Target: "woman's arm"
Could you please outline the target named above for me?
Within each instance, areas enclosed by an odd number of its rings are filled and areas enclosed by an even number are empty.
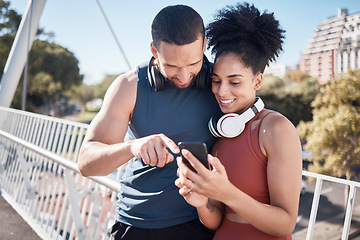
[[[290,235],[295,227],[298,213],[302,170],[301,145],[295,128],[286,118],[278,114],[271,114],[265,118],[260,128],[259,139],[260,147],[265,155],[268,157],[267,174],[268,185],[270,197],[270,205],[261,203],[252,198],[232,185],[228,184],[227,190],[228,194],[224,196],[219,196],[219,200],[222,201],[233,210],[256,228],[271,235],[282,237]]]
[[[182,173],[182,169],[189,169],[182,161],[180,157],[177,160],[179,168],[178,174],[179,178],[175,181],[175,185],[180,188],[179,192],[189,204],[197,208],[198,215],[201,222],[208,228],[213,230],[217,230],[221,224],[223,216],[224,208],[225,207],[223,203],[210,199],[191,190],[194,188],[194,184],[191,180],[186,178],[186,176]]]
[[[217,230],[220,226],[222,222],[225,205],[223,203],[210,199],[209,198],[206,204],[206,205],[197,208],[197,210],[199,217],[200,221],[208,228],[213,230]]]
[[[208,172],[187,152],[183,153],[198,172],[198,175],[187,169],[182,169],[183,174],[194,183],[192,191],[223,203],[228,206],[245,220],[260,230],[271,235],[282,237],[290,235],[294,228],[297,219],[301,180],[302,169],[301,148],[300,142],[295,128],[286,118],[280,115],[271,114],[265,118],[260,128],[259,139],[261,149],[268,158],[267,174],[268,184],[270,195],[270,204],[264,204],[257,201],[236,187],[228,180],[225,169],[218,159],[211,156],[208,158],[211,165],[216,167],[214,171]],[[186,186],[190,188],[190,182],[185,182]]]

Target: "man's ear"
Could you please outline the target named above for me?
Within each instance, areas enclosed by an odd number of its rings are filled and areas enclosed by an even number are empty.
[[[203,53],[205,53],[207,44],[207,39],[205,35],[203,45]]]
[[[263,73],[260,72],[256,74],[255,83],[255,90],[260,90],[261,86],[262,86],[263,78]]]
[[[158,58],[158,51],[153,42],[150,44],[150,48],[152,55],[156,58]]]

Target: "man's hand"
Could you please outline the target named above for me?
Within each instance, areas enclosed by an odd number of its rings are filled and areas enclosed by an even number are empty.
[[[180,151],[177,145],[169,138],[163,134],[157,134],[146,137],[137,139],[132,141],[131,146],[131,151],[133,155],[137,158],[143,158],[144,163],[152,166],[163,167],[168,163],[174,160],[173,155],[166,149],[169,148],[173,153],[177,154]]]

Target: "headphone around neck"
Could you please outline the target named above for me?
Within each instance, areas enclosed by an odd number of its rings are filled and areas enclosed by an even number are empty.
[[[160,91],[165,89],[165,78],[160,72],[158,66],[154,65],[153,62],[155,59],[153,56],[150,60],[148,67],[148,78],[151,86],[155,88],[156,91]],[[200,89],[204,89],[209,84],[212,73],[212,65],[208,60],[206,56],[204,54],[203,59],[203,63],[202,67],[200,71],[197,75],[194,80],[195,82],[195,86]]]
[[[211,118],[208,124],[209,129],[213,136],[217,137],[221,137],[232,138],[239,136],[243,131],[246,123],[252,119],[258,113],[264,109],[264,104],[260,97],[257,97],[254,105],[241,114],[231,113],[220,116],[218,115]]]

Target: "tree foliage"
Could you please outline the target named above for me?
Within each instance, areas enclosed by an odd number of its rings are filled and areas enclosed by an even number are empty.
[[[86,103],[94,99],[103,99],[107,90],[111,84],[118,75],[108,75],[99,83],[94,85],[90,85],[82,84],[78,86],[73,86],[70,90],[66,92],[66,95],[71,102],[78,102],[82,105],[82,109],[85,110],[86,108]]]
[[[312,104],[313,108],[313,120],[308,122],[301,122],[297,128],[301,138],[305,139],[306,142],[305,149],[311,152],[313,157],[314,165],[309,168],[310,171],[321,173],[338,177],[347,176],[347,178],[355,178],[355,169],[360,163],[360,70],[354,71],[349,69],[347,74],[329,81],[326,85],[322,86],[320,92],[316,97]]]
[[[41,105],[46,104],[53,104],[58,102],[62,97],[62,92],[69,89],[74,85],[81,85],[84,76],[80,74],[80,70],[78,66],[79,62],[72,52],[65,48],[55,43],[44,40],[37,39],[33,43],[28,59],[27,92],[27,104],[26,109],[32,111]],[[21,21],[21,15],[17,14],[14,10],[10,9],[10,2],[2,0],[0,0],[0,76],[2,76],[4,67],[14,40],[16,32]],[[23,77],[22,75],[11,106],[17,108],[21,108],[21,97],[23,89]],[[46,33],[40,28],[37,33],[37,37],[45,36],[52,37],[53,33]]]
[[[94,85],[90,85],[82,84],[78,86],[74,86],[68,91],[66,91],[65,95],[67,96],[71,103],[72,102],[78,102],[80,103],[82,107],[82,111],[86,110],[86,103],[94,99],[95,97],[95,93],[96,89]]]
[[[74,54],[67,49],[55,43],[50,43],[46,41],[39,40],[35,40],[32,47],[29,58],[29,75],[34,76],[40,72],[45,72],[51,75],[56,83],[61,83],[63,91],[64,90],[70,89],[72,85],[78,85],[82,83],[83,77],[79,72],[78,61]]]
[[[296,70],[291,70],[287,71],[284,77],[284,80],[288,82],[294,81],[297,82],[302,82],[307,80],[311,78],[311,76],[309,74],[298,69]]]
[[[317,81],[306,74],[299,71],[293,71],[292,75],[288,72],[284,79],[270,75],[265,75],[262,87],[258,94],[261,96],[265,103],[267,108],[275,110],[283,114],[296,126],[301,120],[306,121],[312,120],[312,109],[311,104],[319,90],[319,85]]]
[[[100,83],[96,84],[95,91],[95,97],[103,99],[107,90],[114,80],[118,75],[107,75]]]
[[[1,35],[5,35],[9,34],[12,35],[17,32],[16,31],[19,25],[21,20],[21,16],[15,11],[14,10],[9,8],[10,6],[10,2],[2,0],[0,0],[0,33]]]
[[[72,52],[55,43],[51,43],[37,39],[34,41],[33,46],[30,52],[29,57],[28,77],[27,82],[28,86],[27,91],[27,97],[28,101],[25,109],[33,111],[42,105],[49,104],[57,104],[63,96],[64,91],[68,90],[74,85],[76,86],[82,84],[83,76],[79,72],[78,61]],[[21,104],[21,99],[23,84],[23,78],[21,78],[11,106],[15,108],[20,108]]]
[[[9,8],[10,6],[10,2],[2,0],[0,0],[0,76],[2,75],[4,67],[5,67],[6,60],[11,48],[12,43],[14,39],[17,29],[21,21],[21,16],[18,14],[13,10]]]

